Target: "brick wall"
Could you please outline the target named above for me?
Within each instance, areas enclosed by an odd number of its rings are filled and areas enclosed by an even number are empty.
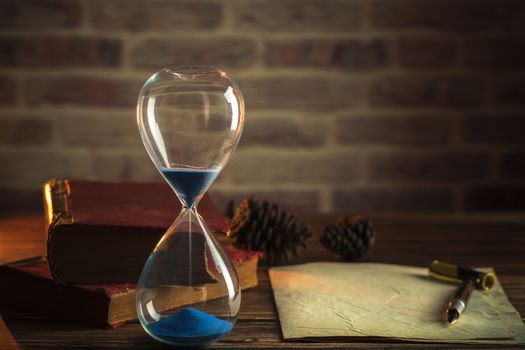
[[[238,81],[246,97],[247,127],[241,145],[211,192],[221,202],[254,192],[295,210],[348,211],[443,212],[525,210],[525,0],[207,0],[185,1],[161,0],[1,0],[0,5],[0,196],[12,205],[37,198],[35,192],[45,178],[54,177],[119,180],[159,180],[139,140],[135,123],[134,106],[140,85],[152,73],[165,65],[208,65],[222,68]]]

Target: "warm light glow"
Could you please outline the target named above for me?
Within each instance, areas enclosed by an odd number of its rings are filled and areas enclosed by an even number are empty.
[[[47,181],[44,186],[44,199],[46,203],[47,215],[47,221],[49,225],[52,222],[53,218],[53,208],[51,192],[51,184]]]
[[[229,298],[231,303],[235,303],[231,307],[236,309],[241,306],[238,305],[238,298],[235,298],[236,292],[235,294],[235,289],[233,281],[226,266],[224,262],[220,256],[220,254],[216,248],[213,244],[209,244],[208,247],[213,258],[213,260],[217,262],[219,266],[218,267],[219,272],[221,273],[224,279],[228,293]],[[202,227],[204,225],[200,217],[197,214],[197,219]],[[235,312],[239,310],[234,310]]]
[[[208,124],[210,120],[210,100],[208,94],[204,92],[201,92],[201,94],[203,101],[203,110],[205,123]]]
[[[165,144],[156,119],[155,112],[155,104],[156,98],[153,96],[148,99],[147,110],[147,118],[153,140],[156,142],[157,146],[165,164],[163,165],[167,166],[169,165],[167,153]]]
[[[156,321],[160,320],[161,317],[159,313],[156,311],[152,300],[150,300],[146,305],[146,307],[150,316]]]
[[[232,110],[232,119],[230,129],[234,131],[237,130],[239,122],[239,106],[238,101],[235,95],[231,86],[230,85],[224,94],[224,95],[226,99],[231,106]]]

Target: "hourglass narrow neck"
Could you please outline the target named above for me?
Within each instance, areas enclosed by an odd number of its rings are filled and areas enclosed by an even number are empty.
[[[208,168],[186,167],[173,167],[171,168],[162,168],[161,171],[165,178],[177,195],[185,207],[190,208],[195,207],[205,191],[220,172],[220,168]]]
[[[189,207],[183,203],[182,208],[183,211],[187,211],[195,213],[197,213],[197,209],[198,201],[194,203],[193,204],[193,205]]]

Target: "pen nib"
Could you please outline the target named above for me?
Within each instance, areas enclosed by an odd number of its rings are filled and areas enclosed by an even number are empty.
[[[447,320],[449,324],[453,324],[458,320],[459,316],[460,315],[458,311],[454,309],[451,309],[447,310]]]

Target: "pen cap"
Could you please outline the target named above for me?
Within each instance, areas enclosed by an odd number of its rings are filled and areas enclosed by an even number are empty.
[[[435,259],[430,265],[429,272],[430,276],[436,279],[448,281],[460,281],[469,278],[474,278],[476,288],[488,291],[492,289],[495,283],[495,278],[494,273],[477,271],[467,267],[464,267],[449,263],[443,262]]]
[[[462,281],[460,278],[456,277],[452,277],[438,273],[434,271],[431,269],[429,269],[429,276],[433,279],[444,282],[452,283],[456,284],[462,282]]]
[[[457,280],[461,280],[458,274],[457,265],[452,264],[444,262],[437,260],[433,260],[435,261],[432,261],[429,268],[431,273],[435,274],[452,278]]]

